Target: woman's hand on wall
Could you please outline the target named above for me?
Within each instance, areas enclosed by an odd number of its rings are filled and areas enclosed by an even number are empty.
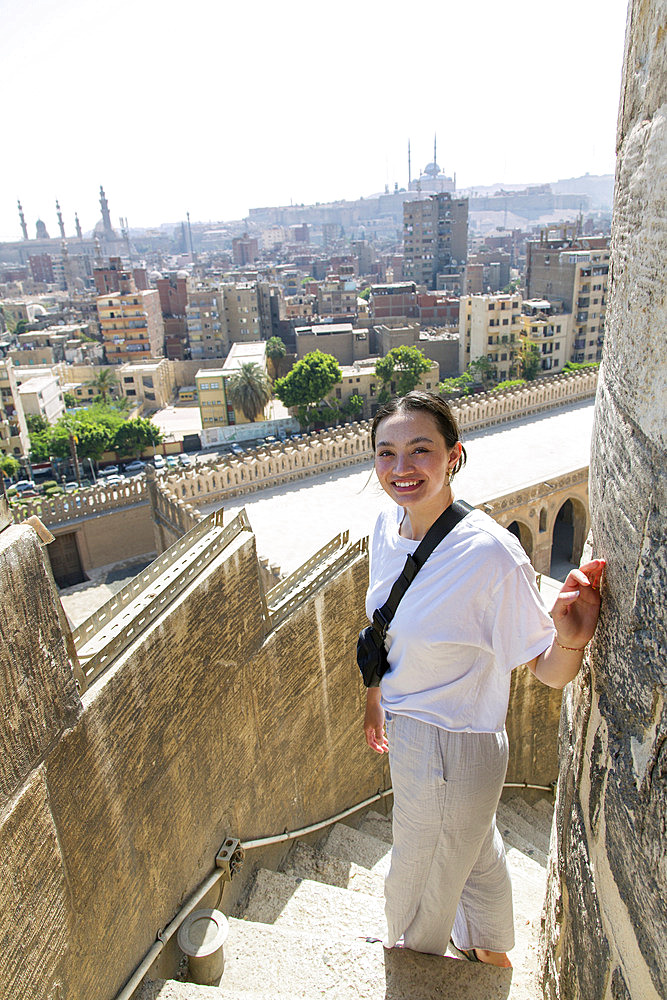
[[[605,561],[598,558],[570,572],[555,602],[551,613],[558,635],[550,648],[527,664],[538,679],[547,685],[558,689],[562,688],[574,678],[580,669],[584,648],[594,634],[600,612],[600,587]]]
[[[598,620],[600,608],[600,587],[605,561],[601,559],[595,559],[570,572],[555,602],[551,613],[557,632],[558,642],[565,646],[583,648],[593,636]]]
[[[367,691],[367,695],[364,722],[364,733],[368,747],[381,754],[388,751],[388,743],[385,731],[385,713],[380,701],[380,687],[369,687]]]

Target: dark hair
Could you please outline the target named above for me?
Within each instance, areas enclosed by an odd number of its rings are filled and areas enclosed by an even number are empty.
[[[441,433],[445,440],[448,447],[452,448],[460,440],[458,427],[449,405],[442,398],[435,394],[424,390],[417,389],[409,392],[405,396],[394,397],[387,402],[381,405],[374,417],[371,430],[371,438],[373,453],[376,447],[376,434],[378,426],[383,419],[397,412],[425,412],[430,414],[435,420]],[[456,474],[465,464],[467,456],[463,445],[461,455],[452,471],[452,475]]]

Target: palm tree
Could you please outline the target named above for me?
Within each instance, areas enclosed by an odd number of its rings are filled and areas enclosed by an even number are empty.
[[[272,395],[270,381],[266,373],[255,362],[246,362],[241,364],[241,368],[227,379],[225,385],[227,397],[234,409],[242,412],[248,421],[253,422],[264,410]]]
[[[285,345],[281,338],[274,336],[268,339],[266,346],[266,355],[269,362],[269,366],[274,378],[278,376],[280,369],[280,360],[286,356],[287,350]]]
[[[111,393],[112,388],[118,384],[118,378],[115,372],[110,368],[102,368],[94,377],[93,379],[86,384],[95,387],[98,393],[101,397],[104,404],[108,403],[108,398]]]

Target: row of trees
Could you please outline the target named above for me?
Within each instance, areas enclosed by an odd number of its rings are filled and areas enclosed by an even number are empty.
[[[50,427],[42,417],[30,416],[27,420],[30,437],[32,461],[46,461],[53,458],[66,458],[71,455],[74,443],[79,458],[89,458],[98,462],[105,451],[114,451],[122,458],[136,458],[148,447],[154,447],[162,441],[163,435],[159,428],[149,420],[144,418],[127,419],[120,408],[99,402],[74,414],[66,414]]]

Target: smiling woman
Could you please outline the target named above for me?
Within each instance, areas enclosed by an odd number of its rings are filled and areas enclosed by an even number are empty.
[[[570,573],[549,617],[536,586],[535,573],[517,539],[482,512],[473,509],[440,541],[412,581],[391,620],[384,640],[389,668],[378,685],[368,689],[364,728],[367,744],[378,753],[389,751],[394,798],[392,859],[385,887],[389,948],[398,945],[440,955],[451,945],[473,960],[508,967],[513,938],[511,887],[502,839],[495,825],[495,813],[507,768],[508,748],[505,724],[512,669],[526,663],[545,684],[560,688],[578,672],[584,647],[593,634],[600,606],[599,587],[603,561],[596,560]],[[415,390],[384,405],[374,418],[372,437],[378,481],[397,507],[380,514],[373,535],[366,609],[370,620],[384,604],[404,565],[433,524],[454,501],[451,480],[466,460],[452,413],[441,397]]]

